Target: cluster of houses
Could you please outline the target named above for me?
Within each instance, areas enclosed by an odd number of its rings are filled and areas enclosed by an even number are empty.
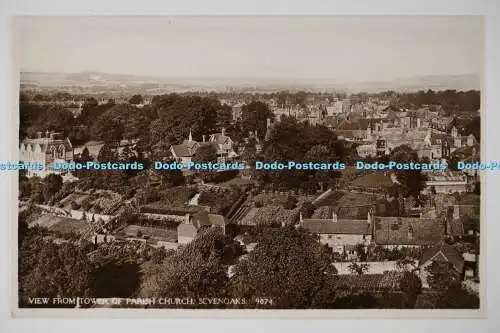
[[[429,287],[427,279],[427,272],[425,268],[435,261],[446,261],[451,263],[453,268],[463,277],[472,278],[478,276],[478,255],[470,253],[461,254],[456,248],[445,243],[446,236],[464,236],[466,231],[464,227],[460,222],[460,205],[450,207],[453,212],[449,218],[435,217],[430,218],[422,217],[391,217],[373,216],[371,209],[367,214],[366,219],[353,219],[349,217],[341,218],[334,211],[331,218],[321,219],[300,217],[299,225],[311,233],[317,235],[319,243],[330,247],[334,253],[345,256],[346,262],[334,264],[340,269],[339,274],[344,275],[354,274],[344,267],[351,260],[358,260],[360,256],[359,250],[366,251],[370,245],[377,246],[389,250],[407,248],[420,249],[424,250],[420,259],[415,264],[415,268],[418,272],[425,288]],[[365,264],[368,270],[367,274],[382,274],[392,271],[397,271],[397,267],[393,267],[387,262],[369,262]],[[474,234],[475,230],[467,230],[469,234]],[[382,267],[382,271],[377,271],[377,267]],[[466,261],[468,269],[464,270]]]
[[[479,218],[479,212],[464,205],[453,204],[445,207],[446,214],[437,215],[435,211],[417,212],[408,216],[378,216],[376,209],[368,209],[363,216],[344,214],[344,210],[335,208],[328,218],[304,218],[300,213],[296,225],[317,236],[318,242],[327,246],[347,260],[356,260],[360,258],[360,249],[366,250],[371,246],[378,246],[387,250],[406,248],[423,249],[423,254],[416,265],[424,286],[428,288],[426,267],[434,261],[448,261],[461,276],[478,277],[478,254],[459,253],[455,247],[446,244],[445,240],[451,237],[477,236],[477,231],[463,223],[464,215]],[[393,110],[388,104],[376,104],[368,107],[354,103],[348,99],[337,99],[323,103],[289,106],[271,103],[271,109],[275,117],[274,121],[279,121],[282,115],[290,116],[316,124],[325,124],[345,140],[356,143],[358,156],[373,157],[387,155],[395,148],[402,145],[408,145],[418,152],[419,157],[434,160],[448,159],[454,154],[461,153],[465,156],[479,160],[479,145],[473,134],[465,135],[455,118],[442,117],[439,112],[424,108],[415,111]],[[161,231],[162,225],[144,227],[138,226],[122,232],[105,227],[91,235],[93,243],[116,241],[137,241],[146,242],[154,246],[174,249],[193,240],[203,229],[217,227],[226,235],[228,224],[242,222],[229,220],[227,216],[211,213],[209,209],[199,206],[193,198],[190,206],[198,208],[175,214],[143,213],[146,218],[179,222],[174,237]],[[46,167],[41,170],[29,170],[27,175],[43,177],[51,173],[64,173],[64,171],[50,169],[53,162],[70,162],[86,148],[95,160],[104,142],[89,142],[81,147],[74,147],[68,138],[63,139],[60,134],[53,132],[39,133],[36,137],[23,140],[20,145],[20,161],[25,162],[40,162]],[[180,163],[191,163],[199,148],[205,145],[215,146],[218,163],[225,163],[239,158],[241,151],[235,148],[235,143],[222,127],[220,132],[202,136],[201,142],[194,140],[191,130],[187,139],[178,144],[170,146],[169,150],[173,158]],[[444,171],[427,173],[426,190],[432,195],[471,192],[471,178],[463,172]],[[373,270],[366,278],[389,283],[374,264],[367,265]],[[243,103],[232,103],[234,121],[241,119],[241,110]],[[119,145],[119,149],[134,148],[137,142],[124,140]],[[250,251],[255,247],[255,243],[247,244],[241,234],[236,239]],[[78,220],[84,219],[79,210],[72,210],[70,218]],[[353,276],[343,282],[349,284],[365,278]],[[383,272],[395,270],[386,263],[381,265]],[[138,229],[148,231],[152,235],[132,234]],[[267,137],[272,129],[271,119],[267,119]],[[260,146],[257,133],[248,133],[257,140],[257,151]],[[107,220],[101,219],[105,225],[111,218]]]

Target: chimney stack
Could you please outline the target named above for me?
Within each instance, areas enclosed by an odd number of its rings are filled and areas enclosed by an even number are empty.
[[[36,133],[36,137],[38,138],[42,138],[42,133],[43,132],[39,131],[37,132]]]
[[[456,220],[460,218],[459,210],[459,206],[458,205],[454,205],[453,208],[453,219]]]
[[[225,128],[222,128],[221,130],[222,136],[225,136]]]
[[[202,135],[202,138],[204,144],[205,142],[205,135]]]

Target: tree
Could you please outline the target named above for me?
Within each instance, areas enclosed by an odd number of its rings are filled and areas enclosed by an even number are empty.
[[[405,270],[402,274],[399,281],[399,286],[401,290],[405,295],[405,308],[414,308],[419,294],[421,293],[422,285],[420,278],[413,272]]]
[[[267,229],[260,238],[257,247],[249,254],[247,259],[240,261],[235,268],[235,274],[232,280],[231,289],[233,297],[245,297],[249,299],[265,296],[274,300],[273,306],[279,308],[306,308],[310,306],[317,291],[322,288],[326,275],[337,273],[331,263],[331,258],[325,249],[319,245],[315,238],[304,231],[287,227],[276,230]]]
[[[60,175],[54,174],[49,174],[45,179],[44,183],[43,192],[44,201],[49,202],[56,193],[60,190],[61,190],[63,183],[62,177]]]
[[[107,142],[119,141],[124,137],[138,136],[138,133],[147,131],[148,125],[139,120],[142,116],[138,113],[136,107],[126,104],[119,104],[111,107],[97,117],[91,128],[91,135],[94,140],[101,140]],[[143,125],[139,126],[136,122]]]
[[[304,202],[300,210],[301,213],[303,218],[310,218],[313,214],[315,210],[315,206],[310,202]]]
[[[422,190],[425,186],[426,177],[422,174],[421,170],[397,170],[395,173],[398,180],[404,187],[405,191],[404,196],[406,197],[411,195],[417,198]],[[417,162],[419,161],[417,152],[407,145],[403,145],[398,147],[397,147],[392,151],[390,156],[390,160],[399,163],[404,163]]]
[[[226,294],[227,275],[222,262],[228,247],[233,241],[224,236],[219,228],[211,228],[198,235],[198,237],[174,254],[163,259],[161,264],[150,267],[142,283],[139,293],[142,297],[178,297],[179,294],[185,297],[220,297]]]
[[[63,135],[69,135],[73,128],[75,124],[75,120],[73,114],[69,111],[63,107],[56,105],[47,105],[43,110],[36,119],[33,124],[33,125],[28,128],[28,133],[30,137],[36,137],[37,132],[42,132],[44,133],[48,130],[56,130],[63,133]]]
[[[217,117],[216,124],[217,128],[221,129],[223,128],[227,128],[230,126],[232,119],[232,109],[229,105],[225,104],[223,104],[217,111]]]
[[[111,144],[104,144],[99,151],[97,158],[97,159],[100,163],[113,162],[117,160],[117,155],[113,145]]]
[[[215,131],[217,119],[217,112],[221,107],[220,102],[216,99],[197,97],[199,96],[181,96],[174,94],[157,97],[153,101],[153,108],[158,116],[158,120],[151,124],[151,140],[163,140],[170,144],[175,144],[181,142],[188,137],[190,130],[194,140],[201,141],[203,135],[207,135]]]
[[[291,195],[288,195],[282,204],[282,207],[290,210],[295,208],[297,204],[298,201],[297,198]]]
[[[349,271],[353,274],[361,275],[367,272],[368,270],[368,265],[365,263],[361,264],[357,264],[359,263],[353,261],[348,267]]]
[[[144,101],[143,97],[141,95],[137,94],[134,94],[129,100],[129,104],[138,105],[138,104],[142,104]]]
[[[95,98],[91,97],[89,98],[87,98],[84,103],[82,109],[84,110],[96,107],[98,106],[98,102]]]
[[[257,131],[257,134],[260,139],[264,139],[267,129],[267,119],[273,119],[274,117],[266,103],[255,101],[242,106],[242,118],[243,128],[245,133]]]
[[[428,273],[427,280],[430,287],[436,289],[441,290],[445,290],[453,283],[459,280],[459,276],[458,272],[454,268],[454,267],[450,262],[444,261],[433,261],[430,265],[425,268],[426,272]]]
[[[411,269],[415,267],[415,260],[407,257],[406,258],[397,260],[396,265],[397,269],[401,271],[406,272],[411,271]]]
[[[202,144],[196,151],[195,155],[193,157],[193,162],[197,163],[201,163],[216,162],[217,160],[217,150],[214,145],[210,144]]]
[[[65,243],[61,245],[57,245],[50,241],[45,241],[43,232],[35,229],[29,231],[22,244],[19,254],[19,283],[20,307],[33,307],[27,301],[29,297],[73,297],[77,295],[81,297],[88,297],[94,294],[95,287],[95,281],[92,274],[93,268],[84,252],[70,243]],[[51,303],[49,307],[55,307]]]
[[[479,308],[480,302],[479,297],[471,293],[463,288],[460,282],[453,282],[440,296],[437,301],[436,308],[455,309],[472,309]]]

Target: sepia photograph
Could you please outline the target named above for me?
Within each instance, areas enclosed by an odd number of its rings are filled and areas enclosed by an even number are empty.
[[[331,16],[254,16],[16,17],[13,22],[14,59],[17,76],[18,160],[3,164],[1,169],[18,171],[16,237],[15,308],[88,312],[110,309],[245,311],[322,310],[333,313],[345,310],[404,310],[410,315],[421,310],[469,310],[474,315],[484,308],[484,280],[482,171],[500,170],[500,162],[484,160],[482,121],[485,21],[483,16]]]

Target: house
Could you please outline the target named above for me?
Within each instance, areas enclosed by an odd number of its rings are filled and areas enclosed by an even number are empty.
[[[454,148],[456,149],[464,147],[471,147],[477,144],[477,141],[473,134],[470,134],[466,136],[460,135],[459,134],[457,129],[454,125],[451,131],[451,137],[453,138],[454,142]]]
[[[230,137],[226,135],[224,127],[222,128],[221,133],[216,133],[209,136],[209,142],[215,146],[217,150],[217,159],[219,163],[225,163],[230,160],[238,156],[234,150],[233,147],[234,142]]]
[[[381,217],[377,216],[373,218],[374,229],[373,234],[375,244],[389,249],[405,247],[414,247],[429,246],[441,242],[444,236],[445,230],[444,222],[439,219],[431,218],[399,217]]]
[[[427,177],[426,183],[426,187],[433,192],[437,193],[441,193],[448,194],[456,192],[460,193],[467,192],[468,188],[469,188],[468,183],[467,176],[461,172],[449,171],[445,171],[439,172],[433,171],[426,173]]]
[[[60,133],[46,131],[45,136],[42,136],[42,132],[37,132],[37,138],[28,138],[22,141],[20,145],[20,161],[24,163],[39,163],[44,167],[41,170],[35,169],[28,170],[27,177],[34,176],[44,177],[53,173],[60,174],[67,173],[67,170],[53,169],[53,163],[68,163],[73,161],[74,154],[73,147],[69,139],[70,138],[62,139]]]
[[[479,232],[480,220],[480,206],[476,205],[461,205],[455,204],[455,205],[448,207],[446,213],[446,234],[450,236],[458,237],[462,237],[466,234],[473,235]]]
[[[89,141],[82,146],[76,147],[74,149],[74,155],[77,156],[81,156],[81,153],[82,155],[84,149],[87,148],[90,157],[95,161],[96,161],[100,151],[105,144],[103,141]]]
[[[201,211],[193,215],[187,213],[184,220],[177,228],[177,238],[179,244],[185,244],[191,242],[197,235],[202,229],[216,226],[221,228],[223,233],[225,234],[225,229],[228,222],[224,216],[216,214],[211,214],[206,211]]]
[[[428,277],[428,273],[426,269],[428,267],[435,261],[446,262],[451,263],[454,270],[462,277],[464,268],[464,260],[461,254],[453,247],[445,243],[441,243],[435,246],[434,246],[423,253],[419,261],[419,275],[422,281],[422,286],[425,288],[429,288]]]
[[[360,244],[367,247],[371,242],[371,216],[369,212],[367,215],[367,219],[360,220],[350,219],[338,219],[337,215],[334,211],[331,218],[327,219],[303,219],[301,214],[300,217],[299,225],[311,233],[318,235],[320,243],[331,247],[334,252],[341,254],[347,253],[350,256],[356,256],[357,254],[354,248]]]
[[[377,155],[377,149],[376,145],[372,143],[373,144],[369,144],[359,145],[356,149],[356,150],[358,154],[361,158],[372,157],[378,156]]]
[[[170,151],[175,160],[180,163],[186,164],[192,161],[192,158],[195,154],[200,145],[198,142],[193,140],[191,130],[190,131],[189,136],[187,140],[185,140],[180,144],[171,146]]]

